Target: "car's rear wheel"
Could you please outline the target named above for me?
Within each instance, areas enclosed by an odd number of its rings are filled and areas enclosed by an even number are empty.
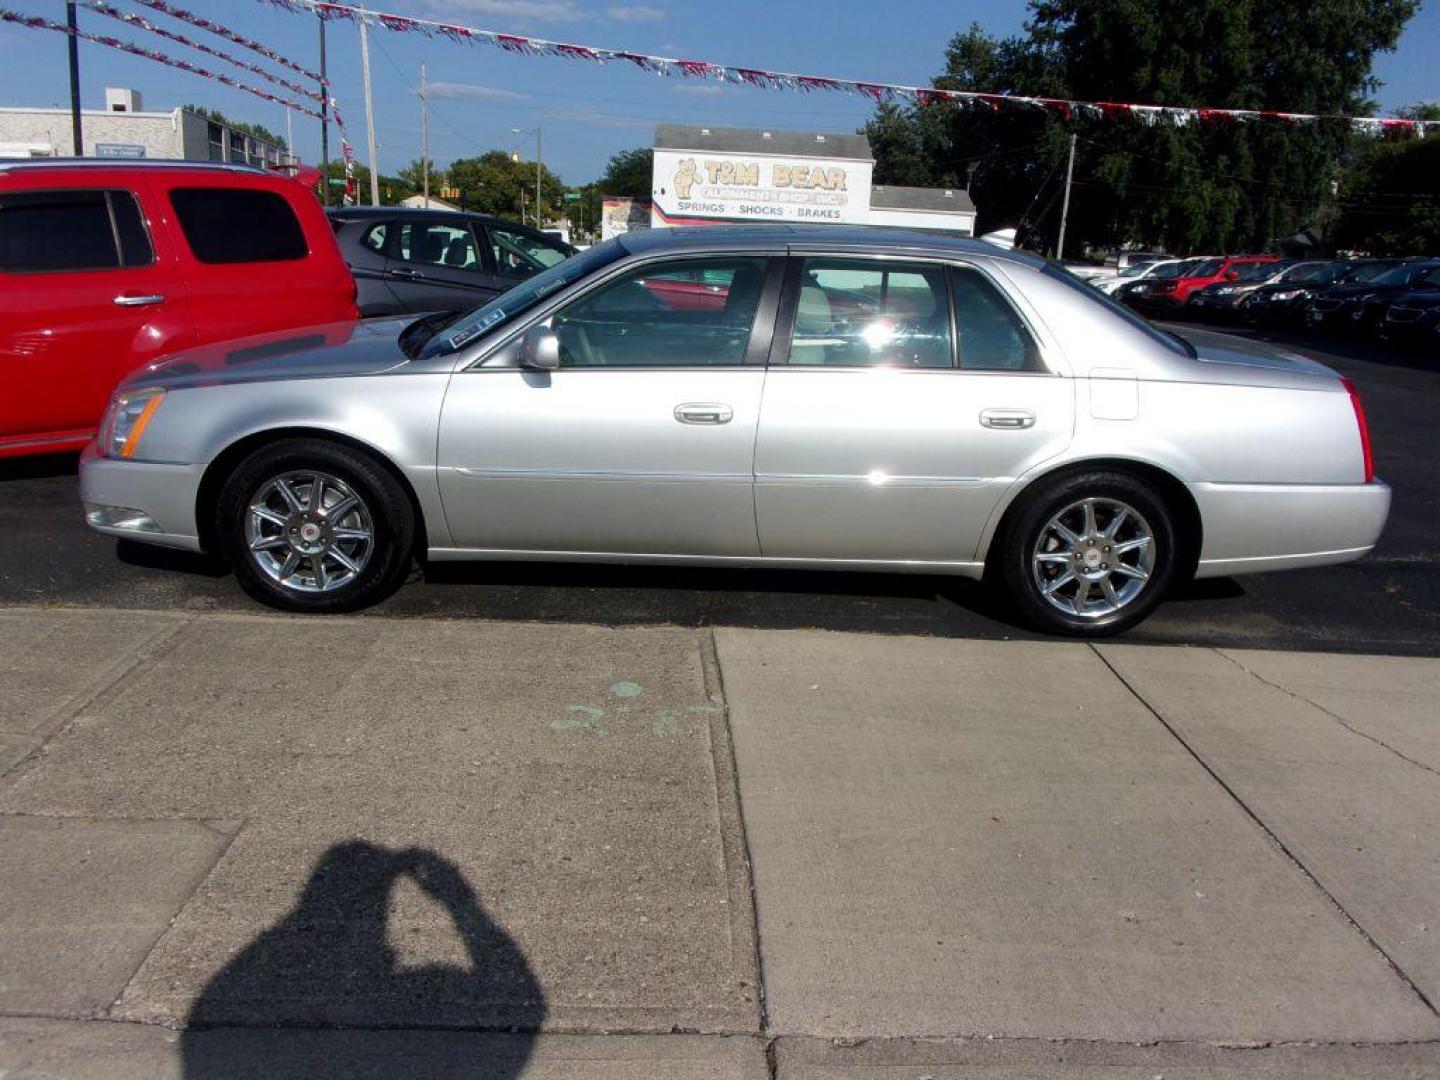
[[[404,578],[410,567],[415,518],[407,495],[392,475],[369,456],[348,447],[318,439],[297,439],[269,444],[247,457],[226,480],[217,505],[217,537],[241,585],[250,595],[271,606],[299,612],[340,612],[365,607],[389,594]]]
[[[1154,486],[1130,474],[1105,469],[1059,477],[1026,496],[1006,527],[1000,546],[1000,575],[1013,602],[1025,619],[1043,630],[1075,636],[1103,636],[1124,631],[1147,617],[1162,600],[1176,572],[1178,543],[1174,516]]]

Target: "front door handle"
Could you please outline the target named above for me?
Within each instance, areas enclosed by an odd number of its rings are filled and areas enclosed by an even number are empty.
[[[996,429],[1025,429],[1035,426],[1036,414],[1028,410],[992,408],[983,410],[978,417],[983,426]]]
[[[408,268],[401,267],[399,268],[390,268],[389,273],[395,276],[407,278],[419,278],[424,276],[419,271]]]
[[[677,405],[674,410],[674,416],[680,423],[693,424],[716,425],[730,422],[733,417],[733,410],[728,404],[711,402],[694,402]]]
[[[133,307],[151,305],[163,303],[166,298],[163,294],[154,294],[140,295],[123,294],[113,297],[113,304],[124,307]]]

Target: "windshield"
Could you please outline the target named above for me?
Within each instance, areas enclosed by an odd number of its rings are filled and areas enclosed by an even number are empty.
[[[1187,272],[1189,267],[1195,264],[1198,260],[1186,260],[1167,264],[1157,268],[1146,277],[1161,279],[1177,278]]]
[[[450,353],[466,345],[484,333],[504,325],[533,307],[547,296],[621,258],[626,253],[617,240],[611,240],[573,256],[538,274],[525,280],[481,306],[445,325],[443,333],[434,333],[426,343],[420,356],[429,357]]]
[[[1267,280],[1285,268],[1282,264],[1274,263],[1259,263],[1244,269],[1235,280],[1242,283],[1253,283]]]
[[[1418,277],[1425,269],[1401,265],[1388,270],[1378,276],[1368,279],[1369,283],[1380,285],[1400,285],[1407,284]]]
[[[1047,263],[1042,272],[1053,280],[1059,281],[1083,295],[1093,302],[1098,302],[1129,324],[1144,333],[1158,344],[1173,352],[1193,358],[1195,354],[1193,347],[1181,337],[1164,332],[1107,294],[1088,285],[1065,270],[1051,263]]]
[[[1395,263],[1383,262],[1361,264],[1350,268],[1343,280],[1353,283],[1370,283],[1385,275],[1395,267]]]
[[[1289,283],[1294,282],[1329,282],[1335,280],[1344,269],[1343,264],[1309,263],[1303,263],[1291,267],[1282,274],[1279,280]]]
[[[1223,262],[1221,259],[1206,259],[1201,261],[1186,272],[1185,277],[1210,277],[1218,273]]]

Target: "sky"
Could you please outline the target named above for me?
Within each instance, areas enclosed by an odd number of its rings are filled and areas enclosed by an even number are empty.
[[[843,132],[854,131],[874,110],[866,99],[831,93],[802,94],[658,77],[625,64],[601,65],[559,58],[516,56],[491,47],[376,29],[371,34],[371,69],[379,171],[391,174],[421,155],[421,116],[417,93],[423,62],[431,88],[430,156],[442,168],[451,160],[499,147],[533,161],[536,136],[511,130],[542,128],[542,159],[569,184],[596,180],[612,153],[650,144],[656,122]],[[372,9],[442,19],[484,29],[531,34],[556,40],[759,68],[922,86],[943,69],[945,43],[974,20],[997,36],[1018,33],[1026,16],[1024,0],[827,0],[726,0],[725,4],[648,0],[365,0]],[[140,89],[147,111],[193,102],[285,134],[286,109],[215,82],[83,41],[80,46],[82,99],[86,108],[102,108],[104,86]],[[0,106],[68,106],[64,35],[0,24]],[[1376,65],[1382,113],[1412,102],[1440,100],[1433,59],[1440,54],[1440,0],[1425,0],[1394,53],[1381,55]],[[316,18],[289,13],[260,0],[178,0],[183,5],[313,69],[319,64]],[[326,28],[329,71],[360,162],[367,162],[359,37],[354,23],[332,22]],[[80,28],[132,41],[255,82],[254,76],[81,7]],[[115,5],[261,66],[275,66],[227,42],[123,0]],[[295,149],[307,162],[319,159],[319,121],[296,113],[292,116]],[[0,7],[64,21],[62,0],[0,0]]]

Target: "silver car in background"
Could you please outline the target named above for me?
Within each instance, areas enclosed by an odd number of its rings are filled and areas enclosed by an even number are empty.
[[[1374,477],[1363,413],[1349,382],[1311,360],[1222,336],[1170,337],[1056,267],[1026,254],[936,235],[871,228],[747,226],[637,232],[585,251],[466,314],[327,326],[186,352],[139,373],[120,388],[80,471],[87,521],[105,534],[227,556],[245,590],[274,607],[313,612],[358,609],[397,588],[417,555],[430,559],[577,560],[949,573],[995,581],[1030,622],[1054,632],[1096,636],[1134,626],[1182,579],[1341,563],[1369,552],[1385,524],[1391,492]]]

